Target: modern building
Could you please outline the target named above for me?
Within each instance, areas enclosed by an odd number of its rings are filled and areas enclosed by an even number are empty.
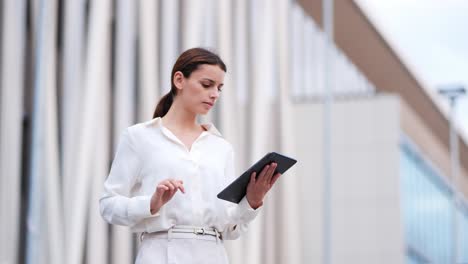
[[[340,96],[340,92],[336,92],[337,97],[332,107],[332,136],[331,153],[332,158],[331,231],[331,263],[454,263],[454,254],[458,255],[456,263],[468,263],[468,203],[468,148],[466,142],[457,135],[460,152],[460,175],[457,184],[452,181],[449,140],[449,118],[433,100],[434,95],[396,52],[385,40],[355,1],[335,1],[334,18],[335,27],[334,36],[337,45],[376,88],[373,96]],[[317,100],[295,105],[297,139],[301,160],[309,158],[300,175],[310,174],[302,185],[307,189],[314,186],[308,201],[313,207],[304,221],[312,224],[307,243],[313,245],[314,252],[306,250],[306,259],[320,262],[322,240],[313,235],[321,232],[323,225],[315,215],[323,203],[321,193],[322,181],[315,175],[322,175],[323,171],[321,152],[316,151],[323,148],[321,133],[323,105],[319,95]],[[307,13],[320,23],[322,10],[320,1],[299,1]],[[462,195],[462,201],[454,206],[453,195],[457,192]],[[341,70],[334,71],[335,79],[340,80]],[[454,231],[454,215],[459,218],[457,227]],[[458,238],[458,248],[455,252],[455,242]],[[304,142],[310,145],[304,149]]]
[[[229,68],[219,105],[203,120],[213,122],[235,148],[238,172],[242,171],[270,150],[278,151],[298,159],[297,165],[280,179],[265,203],[259,216],[239,241],[225,241],[231,263],[323,263],[346,264],[453,263],[454,244],[453,214],[458,214],[459,263],[468,262],[468,145],[458,137],[460,149],[460,181],[455,186],[450,178],[449,125],[447,117],[433,101],[430,92],[379,33],[354,1],[335,0],[334,14],[334,42],[325,58],[326,37],[321,28],[321,2],[317,0],[292,1],[288,0],[66,0],[6,0],[0,2],[0,209],[0,263],[54,264],[69,263],[132,264],[139,241],[127,228],[107,225],[99,215],[98,202],[121,131],[129,125],[151,119],[156,102],[169,88],[171,67],[179,52],[194,46],[212,47],[223,57]],[[331,110],[331,159],[329,200],[324,200],[323,90],[330,83],[334,98]],[[333,68],[331,82],[324,78],[326,59]],[[455,207],[452,199],[453,192],[463,194],[463,201]]]

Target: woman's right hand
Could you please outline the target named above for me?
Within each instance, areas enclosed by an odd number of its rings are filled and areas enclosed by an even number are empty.
[[[185,191],[182,180],[167,179],[162,181],[157,185],[156,189],[151,198],[150,209],[152,215],[158,212],[162,206],[172,199],[172,198],[179,189],[183,194]]]

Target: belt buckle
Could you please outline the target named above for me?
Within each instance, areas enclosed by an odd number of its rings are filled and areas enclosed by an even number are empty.
[[[201,235],[205,235],[205,229],[203,228],[199,229],[194,229],[194,234]]]

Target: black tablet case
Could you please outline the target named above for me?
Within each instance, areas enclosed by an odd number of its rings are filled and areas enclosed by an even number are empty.
[[[250,177],[253,172],[256,172],[257,178],[264,166],[273,162],[277,163],[277,167],[275,171],[275,175],[278,172],[283,174],[297,162],[296,160],[285,156],[275,152],[271,152],[266,154],[266,155],[247,170],[217,195],[218,198],[229,201],[235,203],[239,203],[246,194],[247,186],[250,180]]]

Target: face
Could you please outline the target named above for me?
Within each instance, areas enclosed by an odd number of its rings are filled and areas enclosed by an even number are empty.
[[[178,90],[176,100],[181,100],[183,106],[189,111],[195,114],[207,114],[210,109],[214,106],[219,96],[224,83],[225,72],[217,65],[212,65],[204,64],[198,66],[197,70],[193,71],[189,78],[185,78],[181,72],[176,72],[174,75],[174,83]]]

